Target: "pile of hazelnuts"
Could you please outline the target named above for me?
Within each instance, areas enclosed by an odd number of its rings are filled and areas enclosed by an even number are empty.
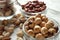
[[[48,38],[54,36],[58,31],[58,27],[54,25],[56,24],[51,20],[47,19],[49,18],[47,17],[43,14],[37,14],[37,15],[33,17],[33,16],[28,19],[24,25],[25,29],[25,31],[28,35],[38,39],[43,38],[41,39],[45,38]]]
[[[30,1],[24,5],[22,5],[22,9],[26,12],[32,13],[41,12],[45,10],[46,8],[46,4],[45,3],[40,1],[41,2],[37,1]]]
[[[20,24],[25,22],[25,20],[26,20],[24,16],[20,14],[16,14],[18,15],[14,15],[11,19],[6,20],[8,19],[2,20],[0,22],[0,40],[11,40],[10,35],[11,37],[11,35],[14,31],[14,30],[17,26],[18,28]]]

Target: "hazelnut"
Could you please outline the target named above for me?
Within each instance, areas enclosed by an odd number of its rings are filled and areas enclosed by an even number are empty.
[[[2,23],[3,25],[7,25],[8,24],[8,20],[3,20]]]
[[[0,35],[2,35],[3,31],[0,31]]]
[[[34,27],[34,33],[39,33],[41,31],[41,27],[37,25]]]
[[[8,26],[5,26],[4,29],[6,32],[8,28]]]
[[[21,23],[24,23],[26,20],[27,19],[23,16],[22,15],[20,19]]]
[[[10,21],[12,23],[14,23],[18,20],[16,18],[12,18]]]
[[[48,22],[48,18],[46,17],[42,17],[42,21],[43,21],[47,23]]]
[[[0,40],[4,39],[3,38],[3,35],[0,35]]]
[[[47,31],[54,34],[56,33],[56,30],[53,28],[51,28]]]
[[[0,16],[4,16],[3,12],[0,12]]]
[[[46,34],[44,34],[42,35],[46,38],[49,36],[47,32]]]
[[[54,23],[52,21],[48,21],[45,25],[46,28],[50,28],[54,26]]]
[[[17,34],[18,37],[23,37],[24,34],[23,33],[21,29]]]
[[[13,16],[13,18],[19,18],[21,15],[21,13],[18,14]]]
[[[37,18],[41,18],[41,14],[37,14],[36,17]]]
[[[9,27],[13,28],[17,27],[13,24],[12,23]]]
[[[5,37],[9,37],[10,35],[10,33],[8,32],[3,32],[3,36]]]
[[[40,24],[42,22],[41,19],[42,18],[36,18],[35,20],[35,24]]]
[[[0,25],[0,31],[4,31],[4,25]]]
[[[16,20],[18,21],[15,21],[15,25],[19,25],[20,24],[20,20]]]
[[[30,17],[28,21],[32,20],[33,22],[35,19],[35,17],[33,16],[31,17]]]
[[[25,26],[25,27],[28,31],[29,27],[29,26]]]
[[[46,15],[45,14],[41,14],[41,17],[46,17]]]
[[[29,28],[32,28],[33,29],[35,25],[34,23],[30,24],[29,23]]]
[[[10,33],[13,33],[14,29],[14,28],[11,27],[6,30],[6,31]]]
[[[30,30],[27,31],[27,32],[29,35],[34,37],[34,31],[30,29]]]
[[[18,36],[17,40],[23,40],[23,38],[19,37]]]
[[[19,26],[19,28],[23,29],[22,28],[23,24],[22,22]]]
[[[41,22],[40,26],[43,27],[44,27],[46,23],[45,22]]]
[[[35,38],[36,38],[41,40],[45,38],[44,37],[41,33],[37,33],[39,34],[36,34]]]
[[[7,37],[3,37],[2,40],[11,40],[11,38]]]
[[[46,27],[42,27],[41,29],[41,33],[44,34],[48,33],[48,29]]]
[[[6,16],[10,16],[12,13],[12,11],[10,10],[6,12],[5,15]]]

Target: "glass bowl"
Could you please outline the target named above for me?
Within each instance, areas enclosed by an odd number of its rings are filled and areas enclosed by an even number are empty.
[[[48,17],[48,20],[52,20],[53,21],[55,25],[53,26],[58,27],[58,29],[57,33],[53,36],[46,38],[42,39],[45,40],[55,40],[55,36],[58,40],[58,35],[60,31],[60,27],[58,26],[60,26],[58,22],[52,18]],[[33,37],[28,35],[25,31],[25,27],[24,27],[27,22],[29,19],[28,17],[28,20],[24,23],[23,27],[22,31],[23,30],[24,35],[27,40],[36,40],[38,39],[34,38]]]
[[[19,0],[16,0],[17,4],[21,7],[20,10],[22,12],[22,14],[24,14],[26,17],[35,16],[36,14],[46,14],[47,13],[47,6],[46,9],[44,9],[43,11],[34,13],[32,11],[31,13],[27,12],[24,9],[23,10],[21,5],[23,5],[29,2],[29,1],[32,1],[32,0],[27,1],[29,0],[21,1],[21,2]],[[44,2],[46,4],[44,1],[41,1],[41,2]],[[23,2],[25,2],[23,3]],[[33,0],[34,1],[34,0]]]

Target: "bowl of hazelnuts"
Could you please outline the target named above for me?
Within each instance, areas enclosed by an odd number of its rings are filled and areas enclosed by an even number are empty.
[[[37,14],[36,16],[32,16],[24,23],[23,28],[23,33],[24,33],[26,38],[30,40],[43,40],[48,39],[46,40],[53,38],[54,40],[54,37],[58,34],[60,29],[59,28],[59,23],[55,20],[46,16],[47,15],[41,14]]]
[[[35,0],[31,1],[29,1],[24,4],[20,4],[21,8],[20,11],[21,9],[21,13],[22,11],[24,15],[25,14],[26,18],[27,17],[33,16],[39,13],[41,14],[42,13],[46,13],[46,9],[47,7],[45,3],[41,1]],[[18,3],[19,3],[20,2],[18,2]],[[17,0],[17,1],[18,1],[18,0]]]

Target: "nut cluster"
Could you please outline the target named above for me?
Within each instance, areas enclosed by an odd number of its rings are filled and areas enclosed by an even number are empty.
[[[26,11],[27,12],[32,13],[41,12],[45,10],[46,8],[46,4],[45,3],[40,1],[41,2],[37,1],[30,1],[24,5],[22,5],[22,9]]]
[[[25,18],[23,15],[19,14],[15,15],[11,18],[12,19],[4,20],[0,21],[0,40],[10,40],[11,39],[10,36],[14,31],[15,28],[18,27],[19,27],[19,25],[24,23],[26,19]]]
[[[26,33],[35,38],[40,39],[51,37],[55,35],[58,31],[58,27],[56,27],[53,21],[48,19],[44,14],[37,14],[36,16],[32,17],[29,18],[27,22],[26,20],[25,26],[24,24]]]

